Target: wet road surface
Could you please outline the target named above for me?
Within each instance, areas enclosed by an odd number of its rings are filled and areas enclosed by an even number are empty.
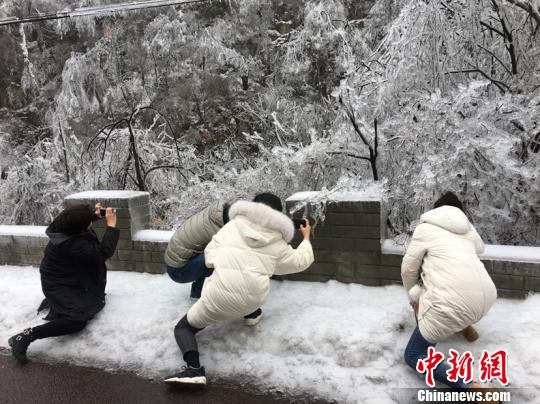
[[[110,373],[100,369],[76,366],[63,363],[54,364],[41,362],[35,359],[25,366],[17,365],[8,350],[0,347],[0,403],[4,404],[55,404],[59,403],[82,404],[128,403],[132,404],[177,403],[248,403],[253,404],[276,403],[307,403],[322,402],[310,398],[298,397],[289,397],[279,394],[272,394],[259,391],[252,387],[240,386],[233,383],[209,380],[209,384],[204,389],[178,389],[128,373]]]

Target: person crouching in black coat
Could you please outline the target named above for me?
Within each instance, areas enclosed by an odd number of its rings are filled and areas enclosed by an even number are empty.
[[[105,261],[113,255],[119,238],[119,231],[116,227],[116,214],[114,209],[107,207],[105,215],[107,227],[100,243],[95,232],[90,228],[92,222],[100,219],[101,204],[97,203],[94,211],[87,205],[74,205],[61,212],[47,228],[46,233],[49,238],[40,267],[42,288],[45,298],[38,310],[49,307],[49,313],[45,319],[48,323],[28,329],[10,338],[8,342],[12,350],[13,355],[19,363],[24,364],[28,362],[26,354],[28,346],[33,340],[70,334],[83,330],[87,324],[105,305],[105,292],[107,273]]]

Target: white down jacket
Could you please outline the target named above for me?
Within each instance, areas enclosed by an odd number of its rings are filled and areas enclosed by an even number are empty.
[[[450,206],[443,206],[427,212],[421,216],[419,225],[414,232],[412,239],[402,262],[401,273],[403,282],[411,300],[419,302],[418,323],[422,336],[430,342],[439,342],[477,322],[487,313],[497,297],[496,288],[478,256],[484,249],[484,245],[480,237],[465,215],[460,209]]]
[[[292,220],[282,213],[260,203],[239,201],[231,206],[229,213],[230,221],[215,235],[204,251],[206,265],[214,270],[213,274],[205,281],[201,297],[186,314],[190,325],[197,328],[203,328],[221,321],[241,318],[253,312],[264,303],[269,292],[270,278],[273,274],[280,275],[299,272],[308,268],[315,261],[310,240],[305,240],[295,250],[288,244],[292,239],[295,231]]]

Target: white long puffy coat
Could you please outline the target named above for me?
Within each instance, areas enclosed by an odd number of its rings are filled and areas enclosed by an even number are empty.
[[[218,322],[240,318],[253,312],[264,303],[269,292],[270,278],[274,274],[279,275],[300,272],[308,268],[315,261],[310,240],[305,240],[294,250],[289,244],[295,232],[292,220],[285,215],[263,204],[244,201],[239,201],[232,205],[229,212],[230,221],[215,235],[205,249],[205,261],[207,266],[214,269],[213,274],[205,281],[201,297],[187,313],[188,323],[197,328],[203,328]]]
[[[423,337],[431,342],[439,342],[477,322],[487,313],[497,297],[496,288],[478,256],[484,249],[484,245],[480,237],[465,215],[460,209],[449,206],[443,206],[427,212],[420,217],[420,223],[415,231],[402,263],[401,271],[403,283],[412,301],[419,301],[418,322],[420,331]],[[424,287],[418,284],[420,276]]]

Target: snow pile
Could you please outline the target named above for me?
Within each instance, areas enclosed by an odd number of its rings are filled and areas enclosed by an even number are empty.
[[[412,392],[406,388],[423,387],[423,379],[403,363],[403,351],[415,324],[403,290],[397,286],[380,288],[334,283],[273,282],[271,295],[263,308],[265,317],[257,327],[247,328],[239,321],[210,327],[199,334],[201,358],[210,378],[230,378],[258,383],[263,388],[299,393],[304,392],[343,402],[386,403],[404,403]],[[173,328],[189,307],[189,285],[174,284],[167,276],[112,271],[109,275],[107,306],[79,335],[37,341],[30,346],[30,357],[43,357],[112,369],[130,370],[145,376],[159,378],[179,369],[183,363],[173,335]],[[460,351],[471,350],[478,361],[483,349],[494,350],[505,347],[509,353],[509,374],[515,402],[525,402],[540,397],[540,344],[536,336],[540,335],[540,296],[532,296],[523,301],[499,299],[488,315],[477,326],[481,338],[471,345],[459,336],[438,346],[445,353],[450,347]],[[42,323],[35,311],[42,298],[38,270],[30,267],[8,267],[0,267],[0,344],[6,347],[8,337],[28,326]]]

